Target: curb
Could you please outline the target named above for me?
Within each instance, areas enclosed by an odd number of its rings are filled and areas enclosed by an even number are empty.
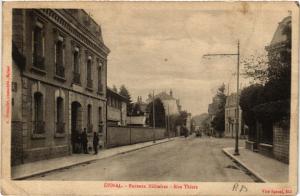
[[[229,154],[228,149],[233,149],[231,148],[223,148],[222,151],[223,153],[233,160],[234,160],[241,166],[255,177],[257,178],[259,182],[267,183],[268,181],[261,176],[248,166],[242,161],[230,153]]]
[[[64,166],[49,170],[47,170],[35,173],[24,176],[16,177],[17,178],[12,178],[12,180],[21,180],[32,177],[43,174],[45,174],[56,171],[63,169],[66,169],[75,166],[83,164],[90,163],[95,161],[100,160],[107,158],[113,157],[122,154],[124,154],[139,150],[145,148],[161,144],[168,142],[175,141],[175,139],[171,139],[169,140],[156,143],[150,144],[146,146],[139,147],[135,149],[127,150],[129,151],[119,152],[110,156],[98,158],[91,159],[89,160],[83,161],[79,163],[72,164]]]

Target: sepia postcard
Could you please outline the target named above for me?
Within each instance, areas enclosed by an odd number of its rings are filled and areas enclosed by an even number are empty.
[[[266,195],[296,195],[298,191],[298,128],[299,4],[295,2],[212,2],[174,1],[53,1],[19,2],[2,2],[2,46],[1,87],[2,91],[1,156],[1,195]]]

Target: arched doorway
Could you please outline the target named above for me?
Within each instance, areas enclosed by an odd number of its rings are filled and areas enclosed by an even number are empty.
[[[71,103],[71,134],[72,152],[75,153],[80,153],[81,149],[80,141],[80,137],[82,124],[82,108],[80,103],[75,101]]]

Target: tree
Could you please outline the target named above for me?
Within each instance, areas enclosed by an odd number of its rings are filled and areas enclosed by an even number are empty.
[[[217,102],[218,107],[215,118],[214,118],[212,122],[212,126],[219,134],[220,136],[225,130],[225,109],[226,99],[225,90],[225,86],[223,83],[218,89],[217,93],[213,100],[215,101],[213,102]]]
[[[121,85],[120,89],[119,90],[119,94],[123,96],[128,99],[127,108],[127,115],[129,116],[131,115],[133,106],[130,94],[129,92],[125,86],[126,85]]]
[[[242,74],[245,78],[249,78],[252,79],[252,83],[255,83],[264,84],[267,82],[268,78],[268,70],[269,72],[268,65],[269,63],[267,55],[264,55],[262,54],[257,56],[251,55],[250,57],[242,59],[241,62],[241,64],[243,68]]]
[[[111,89],[115,92],[118,92],[117,87],[114,85],[113,84],[113,89]]]
[[[154,109],[155,127],[165,127],[166,119],[165,110],[162,101],[159,99],[155,99],[154,102]],[[150,102],[147,107],[147,111],[149,111],[149,125],[152,126],[153,126],[153,102]]]

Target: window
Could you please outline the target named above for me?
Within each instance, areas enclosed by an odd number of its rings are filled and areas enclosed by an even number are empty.
[[[102,80],[102,68],[103,64],[102,63],[98,58],[97,62],[98,60],[98,66],[99,64],[98,69],[98,92],[102,92],[103,91]]]
[[[56,131],[58,133],[63,133],[65,131],[64,128],[64,107],[63,98],[59,97],[58,96],[56,103]]]
[[[43,29],[44,27],[42,23],[37,21],[33,29],[32,34],[32,54],[33,66],[40,69],[44,70],[45,69],[44,60],[44,40]]]
[[[80,72],[79,65],[80,57],[79,48],[77,47],[74,48],[73,57],[73,83],[80,84]]]
[[[75,50],[73,54],[73,69],[75,73],[79,73],[79,48],[75,47]]]
[[[43,96],[40,92],[36,92],[34,95],[34,120],[33,131],[34,133],[39,134],[44,133],[44,129],[43,112]]]
[[[92,63],[91,56],[89,56],[87,62],[87,87],[92,88]]]
[[[56,75],[57,75],[61,77],[62,77],[66,76],[64,74],[64,48],[63,39],[64,41],[63,37],[59,36],[58,35],[58,39],[55,44],[55,59]]]
[[[88,105],[87,112],[87,126],[88,132],[93,132],[92,121],[92,107],[89,103]]]

